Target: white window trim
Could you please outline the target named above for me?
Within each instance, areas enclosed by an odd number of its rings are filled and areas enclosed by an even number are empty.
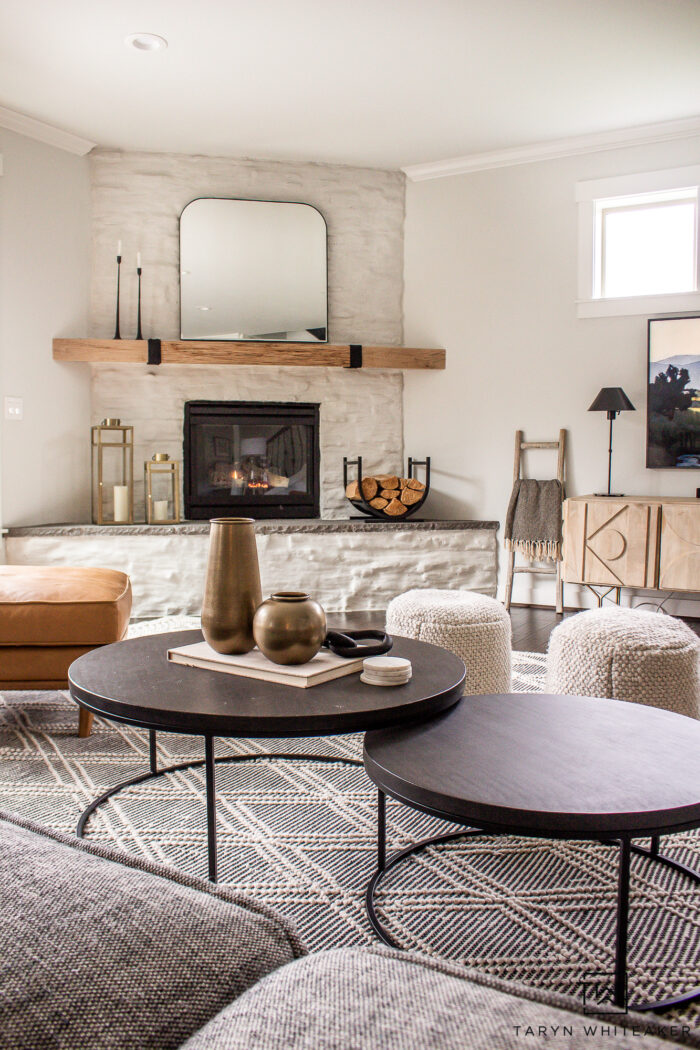
[[[619,298],[593,298],[595,237],[595,201],[600,199],[668,190],[678,190],[700,185],[700,164],[680,168],[580,182],[576,183],[576,199],[578,206],[578,282],[577,317],[587,318],[668,312],[700,311],[700,291]],[[698,274],[698,287],[700,290],[700,274]]]

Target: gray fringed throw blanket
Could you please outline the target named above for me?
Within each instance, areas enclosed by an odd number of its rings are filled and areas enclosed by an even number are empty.
[[[562,516],[562,486],[558,480],[541,481],[530,479],[517,479],[514,484],[506,516],[505,531],[505,545],[508,550],[521,553],[530,560],[561,560]]]

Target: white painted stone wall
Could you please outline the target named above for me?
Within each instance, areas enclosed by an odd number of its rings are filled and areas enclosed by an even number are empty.
[[[114,333],[116,253],[117,240],[122,239],[122,338],[136,336],[136,251],[142,251],[142,308],[144,336],[179,338],[179,215],[193,198],[209,196],[304,202],[319,208],[328,227],[328,273],[330,342],[401,344],[402,332],[404,180],[402,172],[308,163],[291,163],[169,154],[96,150],[90,154],[92,190],[91,335],[110,339]]]
[[[404,178],[401,173],[334,165],[288,163],[179,155],[97,150],[90,155],[92,188],[91,335],[110,339],[114,332],[116,243],[123,241],[121,337],[133,339],[136,329],[136,252],[141,251],[143,268],[142,309],[144,335],[163,338],[179,337],[179,215],[189,200],[204,196],[300,201],[317,206],[328,225],[329,341],[398,345],[402,342]],[[321,403],[321,517],[348,517],[348,506],[342,494],[342,456],[363,454],[369,469],[400,470],[403,458],[403,374],[399,372],[367,372],[330,369],[162,366],[157,367],[92,365],[92,422],[114,415],[135,426],[136,516],[143,517],[143,461],[159,450],[182,459],[183,401],[202,399],[308,401]],[[424,449],[410,449],[411,454],[423,457]]]
[[[494,529],[465,529],[304,533],[269,533],[256,536],[264,597],[275,590],[306,590],[330,612],[383,610],[393,596],[415,586],[470,590],[496,595],[496,534]],[[126,572],[131,577],[134,597],[133,617],[138,619],[177,614],[200,614],[209,535],[140,535],[105,532],[98,535],[9,536],[6,541],[9,564],[93,566],[98,565]]]

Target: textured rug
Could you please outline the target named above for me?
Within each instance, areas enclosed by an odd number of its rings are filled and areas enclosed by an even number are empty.
[[[616,852],[600,844],[483,837],[426,850],[390,874],[377,898],[380,915],[402,945],[457,960],[502,976],[580,996],[586,975],[612,970],[616,888]],[[364,892],[375,861],[376,793],[362,769],[343,765],[261,760],[217,767],[219,880],[272,905],[293,919],[310,949],[370,943],[374,940],[364,909]],[[37,691],[0,694],[0,806],[70,834],[83,807],[106,788],[147,769],[148,733],[98,719],[90,739],[77,738],[77,709],[66,692]],[[681,877],[638,858],[633,861],[630,943],[631,989],[635,997],[670,995],[700,984],[700,890]],[[128,789],[91,817],[86,836],[199,875],[206,875],[206,838],[203,769],[178,772]],[[360,735],[319,740],[220,740],[216,754],[309,751],[356,758],[362,753]],[[387,811],[390,850],[454,828],[389,801]],[[159,734],[159,760],[162,765],[203,757],[202,738]],[[515,653],[513,691],[541,691],[544,674],[544,655]],[[700,836],[692,833],[666,840],[669,853],[700,867]],[[132,627],[132,635],[188,627],[191,622],[180,617]],[[700,1019],[700,1008],[690,1007],[682,1016]]]

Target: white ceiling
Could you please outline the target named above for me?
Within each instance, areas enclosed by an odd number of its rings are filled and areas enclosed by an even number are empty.
[[[696,0],[0,0],[0,105],[65,129],[107,147],[346,163],[391,168],[700,114],[700,2]],[[127,34],[147,31],[165,36],[170,46],[164,53],[140,53],[123,45]]]

